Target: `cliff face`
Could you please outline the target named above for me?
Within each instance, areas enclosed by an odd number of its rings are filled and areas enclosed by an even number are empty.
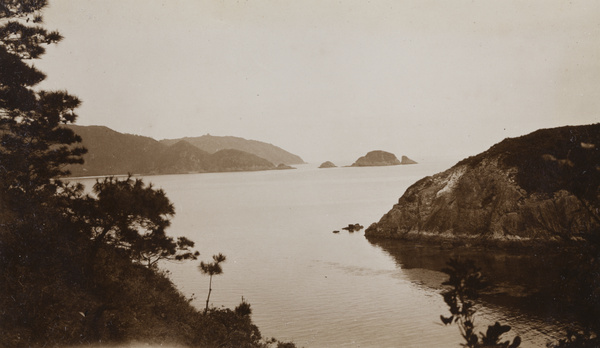
[[[373,238],[418,239],[446,239],[545,240],[576,239],[586,233],[600,228],[598,186],[600,182],[600,125],[592,125],[542,130],[520,138],[505,140],[480,155],[462,161],[447,171],[422,179],[407,189],[396,205],[376,223],[372,224],[366,231],[366,236]]]

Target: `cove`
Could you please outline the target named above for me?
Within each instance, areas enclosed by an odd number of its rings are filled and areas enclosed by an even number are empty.
[[[195,241],[201,256],[198,262],[161,264],[178,288],[199,308],[204,308],[209,280],[196,269],[200,260],[209,261],[212,255],[221,252],[227,256],[222,275],[213,278],[211,305],[234,308],[244,297],[252,306],[254,319],[264,336],[293,341],[300,347],[454,347],[459,346],[461,339],[456,326],[442,326],[439,316],[448,312],[439,292],[444,275],[440,270],[449,255],[448,250],[407,246],[397,243],[371,243],[364,238],[364,231],[350,233],[340,228],[356,223],[366,226],[376,221],[395,204],[406,188],[419,179],[447,169],[453,163],[427,163],[407,166],[317,169],[314,165],[304,165],[295,170],[254,172],[150,176],[144,179],[165,190],[177,210],[169,232],[176,236],[186,236]],[[520,309],[519,303],[482,301],[478,326],[498,320],[514,326],[511,332],[523,338],[523,347],[544,347],[547,342],[562,334],[562,324],[553,316]],[[530,279],[531,273],[516,259],[509,273]],[[528,295],[528,285],[524,283],[510,290]],[[502,259],[487,261],[502,267]],[[89,186],[93,180],[83,182]]]

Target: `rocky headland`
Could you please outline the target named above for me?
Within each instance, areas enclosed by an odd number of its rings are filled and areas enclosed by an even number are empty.
[[[359,158],[351,165],[352,167],[375,166],[383,166],[400,165],[401,163],[394,154],[380,150],[376,150],[367,153],[366,155]]]
[[[407,189],[396,205],[376,223],[367,228],[365,235],[371,239],[384,238],[443,242],[456,242],[465,243],[513,241],[521,244],[525,241],[542,242],[574,240],[581,240],[600,231],[600,203],[599,194],[600,172],[600,124],[583,126],[572,126],[550,129],[543,129],[521,137],[506,139],[480,154],[463,160],[444,172],[422,179]]]

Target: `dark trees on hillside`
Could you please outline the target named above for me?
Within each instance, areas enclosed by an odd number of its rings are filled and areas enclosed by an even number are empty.
[[[0,334],[2,345],[15,346],[74,344],[91,342],[96,337],[107,338],[100,334],[100,315],[118,299],[105,297],[118,285],[113,275],[90,272],[96,266],[104,272],[116,263],[124,274],[143,274],[131,261],[153,268],[159,260],[195,259],[197,255],[190,250],[194,243],[183,237],[175,240],[164,233],[175,210],[164,192],[145,185],[141,180],[109,178],[98,182],[94,188],[95,195],[84,195],[82,185],[65,183],[59,178],[68,174],[65,165],[81,163],[85,149],[77,145],[82,139],[64,125],[75,123],[80,100],[64,91],[43,91],[35,88],[46,77],[29,62],[45,53],[45,46],[61,41],[60,33],[47,31],[41,25],[40,11],[46,6],[46,0],[0,0],[0,309]],[[131,298],[121,299],[119,306],[131,306]],[[122,335],[119,327],[110,337]],[[90,317],[86,313],[96,313],[97,317]]]
[[[22,220],[29,220],[35,216],[35,210],[40,208],[40,202],[49,200],[64,187],[63,183],[55,178],[69,173],[62,169],[66,164],[81,163],[85,148],[71,146],[81,140],[75,133],[60,126],[74,122],[77,116],[73,110],[81,103],[78,99],[63,91],[37,91],[32,89],[45,78],[44,74],[27,62],[39,58],[45,51],[44,45],[56,43],[63,38],[56,32],[50,32],[36,24],[28,24],[41,22],[40,10],[46,5],[46,1],[32,1],[3,1],[0,10],[0,97],[0,191],[5,205],[12,208]]]
[[[159,260],[178,261],[196,259],[199,253],[190,250],[195,243],[184,237],[180,237],[176,240],[166,235],[166,229],[170,224],[169,218],[174,215],[174,208],[162,189],[154,189],[152,185],[145,185],[142,180],[129,177],[122,180],[112,177],[96,181],[93,190],[96,197],[85,196],[83,207],[78,213],[89,227],[93,244],[90,256],[92,264],[100,246],[105,244],[126,250],[130,258],[151,268],[156,266]]]
[[[69,174],[64,168],[68,164],[83,163],[82,156],[87,150],[75,145],[82,140],[73,131],[62,126],[75,122],[77,115],[75,111],[81,101],[64,91],[40,91],[32,89],[46,77],[27,61],[39,58],[45,51],[44,45],[58,43],[62,38],[59,33],[48,31],[38,25],[42,19],[39,11],[47,4],[44,0],[11,0],[0,3],[0,67],[0,205],[3,209],[2,217],[4,226],[24,225],[29,229],[47,230],[50,225],[43,217],[61,215],[67,219],[69,215],[78,215],[79,230],[87,230],[93,241],[93,251],[102,243],[130,250],[131,258],[152,267],[160,259],[181,260],[196,257],[190,250],[194,243],[182,237],[175,241],[164,233],[175,210],[164,192],[145,185],[141,180],[128,178],[122,181],[112,178],[97,182],[93,189],[97,198],[82,195],[81,187],[71,186],[62,182],[59,177]]]

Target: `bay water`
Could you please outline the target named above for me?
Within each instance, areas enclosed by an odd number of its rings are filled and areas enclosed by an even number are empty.
[[[449,251],[424,246],[406,247],[399,242],[369,243],[364,236],[364,230],[351,233],[341,228],[356,222],[366,227],[392,208],[404,191],[417,180],[449,168],[454,163],[441,162],[387,167],[344,167],[321,169],[311,164],[301,165],[295,170],[150,176],[143,179],[164,190],[177,209],[168,233],[174,236],[185,236],[196,242],[196,248],[201,254],[198,261],[161,264],[181,292],[198,308],[204,308],[210,280],[198,270],[199,260],[212,261],[212,254],[223,253],[228,257],[223,266],[224,274],[213,277],[211,306],[233,308],[244,299],[252,305],[252,318],[264,336],[293,342],[300,347],[459,347],[461,339],[457,326],[443,326],[439,316],[449,314],[441,295],[443,281],[448,277],[439,268],[449,257]],[[562,333],[562,323],[541,313],[520,310],[519,306],[481,302],[476,323],[479,330],[496,321],[513,326],[506,338],[519,334],[523,340],[522,347],[543,347]],[[507,258],[501,256],[488,262],[502,264]],[[83,184],[92,185],[93,179],[83,179]],[[528,289],[517,287],[516,292],[528,293]],[[519,266],[507,273],[519,274]]]

